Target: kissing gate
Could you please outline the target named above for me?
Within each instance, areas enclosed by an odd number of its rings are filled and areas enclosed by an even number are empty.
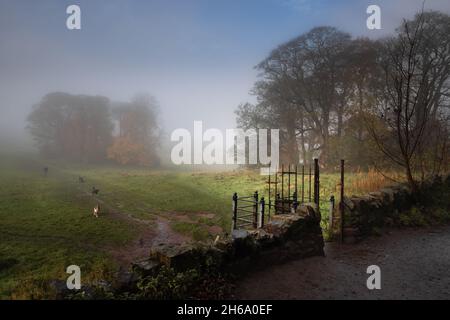
[[[271,219],[271,214],[279,215],[277,214],[295,213],[299,205],[306,202],[313,203],[319,207],[320,201],[320,172],[318,159],[314,159],[314,165],[310,165],[305,172],[305,165],[298,166],[296,165],[281,166],[281,169],[269,175],[266,182],[268,186],[267,194],[267,200],[256,191],[251,196],[240,196],[235,192],[233,196],[233,207],[232,230],[244,228],[263,228],[267,213],[267,219]],[[338,209],[340,213],[337,222],[339,220],[341,240],[343,236],[344,182],[344,160],[341,160],[340,191],[340,201]],[[331,195],[330,202],[330,221],[329,228],[332,228],[335,197]]]
[[[258,190],[252,196],[240,196],[235,192],[233,196],[233,210],[232,229],[249,228],[260,228],[264,227],[265,215],[267,211],[267,218],[270,219],[272,214],[283,214],[295,212],[300,204],[314,200],[315,205],[319,205],[319,166],[318,159],[314,159],[314,169],[310,164],[308,172],[305,172],[305,165],[301,165],[301,172],[298,165],[281,166],[281,171],[278,170],[272,174],[270,173],[266,182],[268,186],[268,197],[266,202],[264,197],[259,198]],[[305,176],[307,179],[308,188],[305,187]],[[299,177],[301,180],[299,184]],[[312,183],[314,187],[312,190]]]

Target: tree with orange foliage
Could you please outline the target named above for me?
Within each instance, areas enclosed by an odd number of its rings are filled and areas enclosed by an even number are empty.
[[[118,123],[118,135],[114,137],[112,145],[108,149],[108,158],[124,165],[155,165],[159,163],[157,152],[159,145],[159,128],[157,124],[157,105],[154,99],[148,96],[139,95],[135,97],[132,102],[121,104],[113,110],[113,114]]]

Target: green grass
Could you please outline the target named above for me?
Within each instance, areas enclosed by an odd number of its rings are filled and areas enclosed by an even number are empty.
[[[105,269],[97,266],[107,266],[113,271],[114,263],[102,248],[109,246],[122,246],[132,238],[132,229],[116,220],[92,219],[91,212],[92,204],[89,200],[80,196],[75,184],[70,182],[61,176],[44,178],[31,160],[2,159],[0,173],[0,261],[11,261],[0,269],[0,298],[29,298],[23,290],[25,283],[42,280],[66,279],[67,275],[65,271],[67,266],[74,264],[81,266],[83,280],[87,283]]]
[[[202,241],[212,237],[207,230],[212,226],[220,226],[225,232],[230,230],[232,196],[235,191],[241,196],[248,196],[258,189],[260,196],[268,196],[266,177],[260,176],[258,171],[243,170],[215,173],[158,170],[113,166],[84,166],[59,163],[44,163],[50,167],[48,178],[42,175],[43,162],[32,156],[19,156],[3,155],[0,162],[0,299],[13,298],[38,298],[53,297],[44,284],[53,279],[66,280],[65,270],[68,265],[75,264],[81,266],[83,283],[89,283],[108,276],[118,267],[112,258],[111,249],[124,247],[138,236],[131,224],[105,215],[96,220],[90,213],[96,201],[89,193],[92,185],[100,189],[99,199],[111,210],[129,214],[138,219],[153,222],[158,215],[170,220],[173,231],[188,235],[195,240]],[[325,228],[328,215],[329,196],[333,193],[338,201],[339,174],[322,174],[321,179],[321,207]],[[83,176],[87,181],[83,184],[78,183],[78,176]],[[346,178],[346,185],[353,178],[349,173]],[[308,200],[308,188],[304,198]],[[358,193],[351,189],[348,193]]]

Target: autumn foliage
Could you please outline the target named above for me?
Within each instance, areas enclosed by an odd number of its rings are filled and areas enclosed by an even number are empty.
[[[134,142],[131,138],[127,136],[128,137],[120,137],[114,138],[113,143],[108,149],[108,158],[114,160],[120,164],[125,165],[133,164],[144,165],[148,165],[152,163],[151,151],[146,148],[143,144]]]

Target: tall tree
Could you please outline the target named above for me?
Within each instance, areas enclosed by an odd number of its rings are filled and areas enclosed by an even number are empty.
[[[73,161],[86,162],[103,161],[106,157],[106,150],[111,142],[112,124],[109,112],[109,99],[99,96],[73,95],[66,93],[56,92],[47,94],[38,104],[34,106],[32,111],[28,117],[28,127],[41,152],[47,156],[59,158],[64,158]]]

